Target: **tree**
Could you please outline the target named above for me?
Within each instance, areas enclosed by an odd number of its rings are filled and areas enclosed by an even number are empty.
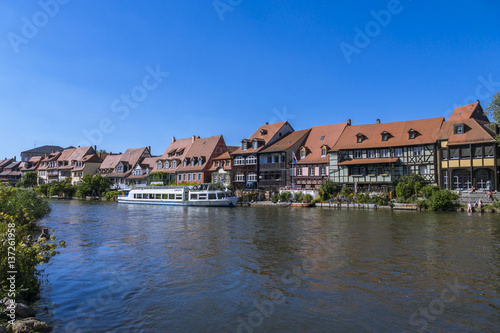
[[[100,174],[96,174],[92,175],[88,174],[81,178],[81,183],[78,187],[77,194],[82,197],[87,196],[100,196],[104,193],[108,191],[111,185],[111,181],[109,178],[101,176]]]
[[[20,187],[27,188],[32,188],[37,185],[37,173],[34,171],[30,171],[23,175],[22,177],[19,183],[18,183]]]
[[[415,174],[410,174],[400,178],[398,183],[395,189],[397,198],[398,197],[407,199],[415,195],[418,196],[420,193],[420,189],[425,185],[425,181],[423,177],[419,175]]]
[[[336,196],[339,190],[338,186],[336,183],[329,179],[324,179],[326,180],[323,180],[320,186],[319,192],[321,199],[325,201],[330,199],[331,198]]]
[[[500,89],[493,97],[492,99],[487,106],[485,112],[488,116],[490,116],[497,125],[500,125]],[[497,136],[497,142],[500,142],[500,136]]]

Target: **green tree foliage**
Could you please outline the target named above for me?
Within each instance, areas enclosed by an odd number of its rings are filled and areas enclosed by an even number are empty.
[[[51,236],[48,240],[44,238],[36,242],[32,238],[34,223],[49,214],[50,207],[47,201],[36,194],[33,190],[29,190],[0,186],[0,298],[7,297],[13,298],[10,291],[10,284],[7,279],[9,276],[8,271],[16,270],[16,294],[22,293],[28,300],[33,299],[39,291],[40,283],[40,265],[48,262],[50,258],[57,254],[56,250],[57,246],[55,236]],[[15,263],[9,263],[8,257],[15,257]],[[59,245],[63,247],[66,245],[61,241]]]
[[[396,197],[401,198],[407,199],[411,197],[420,195],[421,188],[425,185],[425,181],[422,176],[415,174],[410,174],[400,178],[398,183],[395,189]]]
[[[312,202],[313,198],[311,194],[307,193],[304,195],[303,202],[308,203]]]
[[[338,185],[334,182],[329,179],[326,179],[322,181],[322,182],[319,189],[319,194],[322,200],[325,201],[329,200],[331,198],[336,196],[339,190]]]
[[[21,179],[16,185],[16,186],[26,188],[32,188],[36,186],[37,184],[37,173],[34,171],[30,171],[24,174]]]
[[[302,202],[304,195],[302,191],[301,191],[294,193],[294,198],[293,198],[295,202]]]
[[[353,191],[349,186],[345,186],[345,184],[340,191],[340,193],[338,193],[344,197],[348,197],[349,196],[353,193]]]
[[[431,196],[426,202],[428,208],[432,210],[444,209],[453,207],[453,201],[457,199],[458,195],[455,193],[449,190],[444,189],[446,190],[438,190],[434,192]]]
[[[104,194],[104,193],[108,191],[111,185],[111,181],[109,178],[101,176],[100,174],[96,174],[92,175],[88,174],[83,176],[80,185],[78,185],[78,189],[76,195],[81,197],[90,196],[100,196]]]
[[[279,200],[282,202],[286,202],[290,200],[291,194],[289,191],[283,191],[285,192],[281,192],[279,196]]]
[[[490,116],[496,124],[500,125],[500,89],[493,97],[492,99],[487,106],[485,112],[488,116]]]
[[[71,184],[71,177],[67,176],[65,180],[61,182],[59,181],[54,181],[47,184],[42,184],[38,186],[35,190],[37,193],[42,195],[46,197],[58,196],[59,197],[72,197],[77,190],[77,186]]]

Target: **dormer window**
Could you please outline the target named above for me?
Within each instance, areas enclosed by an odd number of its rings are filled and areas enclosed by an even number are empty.
[[[184,159],[183,164],[184,167],[188,166],[187,165],[187,159]]]
[[[388,141],[389,137],[389,133],[385,131],[381,133],[382,137],[382,141]]]
[[[258,142],[257,141],[253,141],[252,146],[253,149],[257,149],[258,147]]]
[[[169,168],[169,161],[165,161],[164,164],[164,168],[167,169]]]
[[[323,141],[325,137],[326,136],[321,136],[320,141]]]
[[[304,149],[302,151],[301,149],[300,155],[301,160],[302,159],[306,157],[306,150]]]
[[[357,139],[357,143],[362,143],[365,138],[365,136],[363,134],[359,133],[356,135]]]
[[[157,169],[161,169],[162,167],[162,162],[160,161],[158,162],[157,163]]]
[[[171,163],[171,168],[175,169],[177,166],[177,161],[175,160],[174,159]]]
[[[464,133],[464,124],[455,124],[454,127],[454,133],[455,135],[459,135]]]
[[[198,164],[200,167],[203,163],[203,158],[200,157],[198,160]]]
[[[327,151],[326,147],[322,147],[321,150],[321,157],[325,157],[326,155],[326,151]]]
[[[260,131],[261,135],[266,135],[268,133],[266,129],[261,129]]]
[[[242,143],[242,150],[247,150],[247,142],[245,141],[243,142]]]
[[[409,139],[411,140],[415,139],[416,135],[417,137],[417,132],[413,129],[411,129],[408,131],[409,135]]]
[[[195,161],[193,157],[190,162],[190,165],[193,166],[195,165]]]

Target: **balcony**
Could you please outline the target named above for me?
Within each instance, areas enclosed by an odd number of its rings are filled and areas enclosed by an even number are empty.
[[[285,163],[264,163],[260,165],[261,170],[278,169],[285,169],[286,167]]]
[[[58,171],[47,171],[47,176],[50,177],[58,177],[59,175]]]
[[[258,182],[259,187],[281,187],[286,185],[286,184],[285,180],[278,179],[276,180],[262,180]]]

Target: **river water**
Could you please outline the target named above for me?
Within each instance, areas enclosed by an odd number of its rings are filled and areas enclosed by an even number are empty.
[[[342,210],[264,207],[212,208],[152,206],[72,201],[54,201],[52,214],[40,223],[54,229],[57,237],[66,241],[67,247],[46,266],[39,317],[53,323],[55,332],[429,332],[494,332],[500,330],[500,215],[489,214],[394,212],[387,210]]]

